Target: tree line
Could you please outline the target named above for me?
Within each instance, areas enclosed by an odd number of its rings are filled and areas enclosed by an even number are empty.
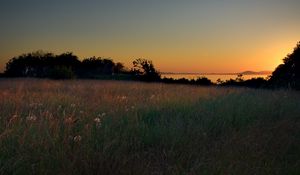
[[[86,58],[81,61],[77,56],[70,52],[68,52],[58,55],[52,53],[40,51],[20,55],[9,60],[6,66],[6,68],[2,77],[32,77],[41,78],[62,79],[85,78],[108,79],[138,80],[143,81],[183,84],[202,85],[236,86],[259,88],[286,88],[300,90],[300,42],[298,42],[292,53],[287,55],[283,60],[283,63],[281,64],[275,69],[270,77],[266,79],[260,78],[253,78],[249,80],[243,80],[242,75],[238,75],[236,79],[232,79],[224,81],[219,80],[217,83],[214,83],[206,77],[200,77],[195,80],[189,80],[184,78],[180,79],[166,78],[161,78],[160,73],[156,70],[152,61],[150,60],[138,58],[133,61],[130,69],[125,67],[122,63],[113,61],[112,59],[97,57]]]
[[[54,55],[53,53],[48,53],[41,51],[31,53],[23,54],[17,57],[10,59],[6,65],[6,69],[3,74],[8,77],[27,77],[48,78],[59,79],[82,78],[94,78],[92,77],[100,74],[105,75],[112,74],[116,72],[121,73],[124,67],[122,63],[115,63],[110,59],[105,59],[93,57],[84,59],[85,60],[80,61],[77,56],[73,55],[73,53],[69,52],[58,55]]]
[[[52,53],[40,51],[24,54],[13,58],[8,61],[3,76],[8,77],[31,77],[40,78],[63,79],[86,78],[96,78],[100,79],[105,77],[109,78],[122,76],[128,79],[138,79],[150,81],[155,81],[159,79],[160,75],[155,69],[152,62],[146,59],[137,59],[133,61],[133,65],[132,69],[126,68],[123,64],[119,62],[115,62],[111,59],[107,58],[95,57],[86,58],[81,61],[77,56],[70,52],[67,52],[62,54],[56,55]]]

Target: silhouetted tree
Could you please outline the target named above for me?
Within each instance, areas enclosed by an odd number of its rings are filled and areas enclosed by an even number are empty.
[[[211,80],[206,77],[200,77],[195,80],[195,84],[200,85],[212,85],[213,84]]]
[[[280,64],[271,75],[269,82],[271,86],[276,87],[290,88],[300,90],[300,43],[299,41],[294,49],[293,53],[287,55],[283,60],[283,64]]]
[[[199,85],[205,85],[205,86],[209,85],[213,85],[214,83],[206,77],[200,77],[195,80],[194,79],[190,80],[185,78],[176,79],[170,78],[166,78],[166,77],[162,79],[161,78],[161,82],[167,83],[178,84],[182,84]]]
[[[125,70],[125,67],[122,63],[118,62],[119,63],[115,63],[114,66],[114,71],[113,71],[115,74],[126,73],[128,72]]]
[[[242,74],[239,74],[236,79],[230,79],[225,81],[219,80],[218,83],[219,85],[224,86],[238,86],[242,87],[259,88],[266,88],[267,86],[268,81],[265,79],[260,77],[256,78],[248,79],[249,80],[244,80],[241,75]]]
[[[59,69],[72,71],[73,73],[71,74],[75,75],[75,72],[81,63],[76,56],[71,53],[67,52],[60,55],[55,56],[54,54],[50,53],[46,53],[42,51],[38,51],[32,53],[24,54],[20,56],[12,58],[6,65],[5,75],[11,77],[37,77],[41,78],[46,77],[51,78],[56,69],[57,71],[59,66],[60,67]]]
[[[54,55],[50,53],[46,53],[42,51],[39,51],[35,52],[21,55],[17,57],[15,57],[9,60],[9,61],[6,65],[5,75],[11,77],[44,77],[46,73],[45,66],[45,65],[47,61],[45,60],[52,60],[54,59]]]
[[[103,59],[100,57],[90,57],[92,58],[87,58],[82,61],[80,69],[80,75],[83,77],[91,78],[95,78],[100,75],[111,75],[114,73],[115,69],[115,63],[110,59]]]
[[[147,81],[156,81],[160,80],[160,76],[159,72],[157,72],[153,65],[152,61],[145,59],[137,59],[133,61],[133,66],[132,71],[134,75],[138,77],[142,80]]]
[[[66,52],[68,53],[64,53],[56,56],[53,62],[54,65],[57,66],[64,66],[69,67],[75,69],[79,66],[80,66],[81,62],[79,60],[77,56],[73,55],[73,53],[71,52]]]
[[[235,80],[238,82],[243,82],[244,81],[243,74],[238,74]]]

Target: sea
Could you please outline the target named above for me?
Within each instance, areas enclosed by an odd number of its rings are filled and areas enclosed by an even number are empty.
[[[238,75],[239,74],[201,74],[195,73],[197,74],[189,73],[163,73],[161,74],[162,78],[168,78],[179,79],[184,78],[189,80],[196,79],[200,77],[205,77],[209,79],[213,82],[217,82],[218,79],[225,81],[231,79],[236,79]],[[271,75],[269,74],[244,74],[246,75],[242,75],[242,77],[244,80],[248,80],[249,79],[261,77],[262,78],[267,78]]]

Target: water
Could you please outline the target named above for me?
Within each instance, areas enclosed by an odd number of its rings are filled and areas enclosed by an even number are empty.
[[[222,79],[220,80],[225,81],[231,79],[235,79],[237,78],[237,74],[178,74],[174,73],[176,74],[162,74],[162,78],[171,78],[176,79],[185,78],[190,80],[193,79],[197,79],[199,77],[206,77],[212,81],[213,82],[217,82],[218,79]],[[245,80],[249,80],[247,79],[262,77],[262,78],[266,78],[270,75],[268,74],[247,74],[249,75],[244,75],[241,77]]]

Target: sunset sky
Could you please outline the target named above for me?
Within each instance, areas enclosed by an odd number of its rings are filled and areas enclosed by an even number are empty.
[[[159,70],[163,72],[238,72],[248,70],[258,71],[267,70],[272,70],[279,64],[284,56],[291,52],[296,44],[300,39],[300,0],[294,0],[1,0],[0,5],[0,71],[3,70],[8,59],[21,54],[38,50],[44,50],[59,54],[63,52],[70,51],[81,58],[94,56],[109,57],[116,61],[123,62],[127,67],[131,66],[131,61],[136,58],[144,58],[151,59]]]

